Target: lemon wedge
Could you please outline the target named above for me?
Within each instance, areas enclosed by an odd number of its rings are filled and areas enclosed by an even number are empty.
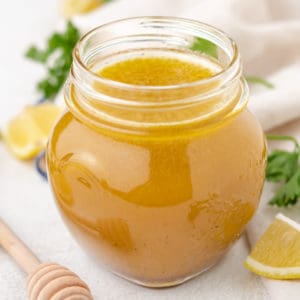
[[[58,117],[62,111],[61,107],[50,103],[46,103],[35,106],[26,106],[23,111],[11,120],[9,122],[3,132],[3,140],[10,152],[18,158],[21,159],[30,159],[37,155],[45,146],[51,129]]]
[[[300,279],[300,224],[292,220],[281,214],[277,214],[274,221],[267,229],[252,250],[252,251],[245,261],[245,266],[253,272],[262,276],[275,279]]]
[[[62,8],[61,8],[63,16],[67,17],[68,18],[76,14],[80,14],[87,13],[98,7],[102,2],[101,0],[63,0],[62,4]]]

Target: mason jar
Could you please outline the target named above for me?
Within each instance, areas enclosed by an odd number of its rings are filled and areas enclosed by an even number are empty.
[[[239,51],[233,40],[220,30],[197,21],[168,17],[140,17],[116,21],[96,28],[81,38],[74,51],[72,67],[65,88],[65,100],[68,108],[56,125],[49,140],[47,152],[48,174],[57,204],[63,219],[76,240],[100,265],[118,275],[139,284],[152,287],[165,287],[179,284],[206,270],[218,261],[239,237],[257,209],[264,180],[266,151],[264,135],[256,118],[247,108],[249,93],[247,84],[243,78]],[[147,65],[147,57],[158,59],[167,57],[181,61],[203,64],[215,70],[212,76],[191,81],[185,81],[163,85],[158,84],[164,74],[168,74],[168,68],[154,74],[150,66],[141,76],[152,78],[152,84],[130,83],[130,68],[125,69],[128,82],[123,82],[102,76],[98,71],[119,62],[143,58]]]

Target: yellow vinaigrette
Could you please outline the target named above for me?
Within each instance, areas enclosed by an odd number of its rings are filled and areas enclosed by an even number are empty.
[[[209,68],[202,65],[191,62],[169,57],[140,57],[121,61],[105,67],[98,72],[99,75],[105,78],[124,83],[136,85],[159,86],[174,85],[187,83],[211,77],[215,72]]]
[[[240,74],[241,67],[236,46],[222,33],[214,29],[203,36],[217,35],[213,42],[222,40],[213,58],[203,53],[191,50],[195,32],[210,30],[208,26],[197,22],[178,19],[149,17],[118,21],[97,28],[86,35],[79,43],[74,52],[73,65],[65,91],[65,97],[68,109],[55,126],[49,141],[47,151],[48,174],[56,201],[65,222],[76,239],[98,262],[117,274],[140,284],[157,287],[176,285],[197,275],[216,263],[239,237],[257,209],[264,180],[266,151],[264,135],[257,120],[246,108],[248,89]]]

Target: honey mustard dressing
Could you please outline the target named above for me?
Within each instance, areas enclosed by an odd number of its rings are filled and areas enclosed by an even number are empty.
[[[89,110],[83,105],[77,108],[81,94],[75,89],[68,94],[70,111],[66,112],[58,122],[49,141],[47,158],[50,180],[58,206],[66,223],[76,239],[99,263],[121,276],[141,284],[158,287],[175,285],[202,272],[218,261],[241,234],[257,208],[264,179],[266,149],[263,133],[258,122],[245,106],[235,110],[242,93],[229,90],[216,95],[214,88],[219,85],[208,80],[223,71],[215,66],[205,54],[199,61],[183,59],[175,55],[152,56],[146,55],[133,57],[104,64],[92,72],[102,80],[100,84],[92,82],[90,86],[103,96],[103,101],[86,96],[84,101],[93,108]],[[105,79],[114,84],[122,83],[123,90],[111,88],[104,89]],[[197,102],[197,95],[211,94],[210,98]],[[188,83],[207,81],[199,88]],[[140,92],[139,87],[151,86],[150,90]],[[171,107],[169,100],[170,92],[175,99]],[[155,86],[163,87],[161,93],[157,93]],[[181,97],[190,101],[181,103]],[[170,91],[167,86],[176,86]],[[155,94],[151,93],[154,86]]]
[[[136,85],[157,86],[161,86],[174,85],[193,82],[199,80],[211,77],[216,71],[200,64],[194,63],[190,61],[186,61],[171,57],[139,57],[118,62],[105,67],[97,72],[100,76],[108,79],[124,83]]]

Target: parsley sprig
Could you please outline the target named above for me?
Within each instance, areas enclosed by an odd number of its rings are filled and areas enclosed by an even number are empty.
[[[48,38],[46,49],[40,49],[35,46],[31,46],[26,53],[26,57],[45,66],[47,70],[47,74],[45,78],[38,82],[37,86],[37,90],[42,93],[43,98],[51,100],[55,97],[63,85],[68,75],[72,62],[72,52],[80,36],[79,30],[69,21],[67,24],[65,32],[61,33],[55,32]]]
[[[256,76],[245,76],[245,80],[246,79],[248,83],[255,84],[259,84],[265,86],[266,88],[273,89],[274,87],[273,83],[272,83],[269,81],[263,78]]]
[[[217,45],[212,42],[211,41],[204,38],[196,37],[190,47],[191,50],[203,53],[214,58],[218,58],[218,50]],[[245,78],[249,84],[258,84],[262,85],[267,88],[271,89],[275,86],[269,81],[261,77],[247,75],[249,76],[245,76]]]
[[[290,136],[267,135],[268,140],[283,140],[292,142],[294,145],[293,151],[278,150],[274,150],[269,154],[267,162],[266,175],[266,179],[271,182],[282,182],[283,184],[279,189],[274,196],[270,201],[270,205],[284,206],[295,205],[300,197],[300,168],[299,164],[300,158],[300,146],[296,139]]]
[[[206,39],[198,37],[196,37],[190,48],[191,50],[201,52],[205,54],[214,58],[216,58],[218,57],[217,48],[216,44]]]

